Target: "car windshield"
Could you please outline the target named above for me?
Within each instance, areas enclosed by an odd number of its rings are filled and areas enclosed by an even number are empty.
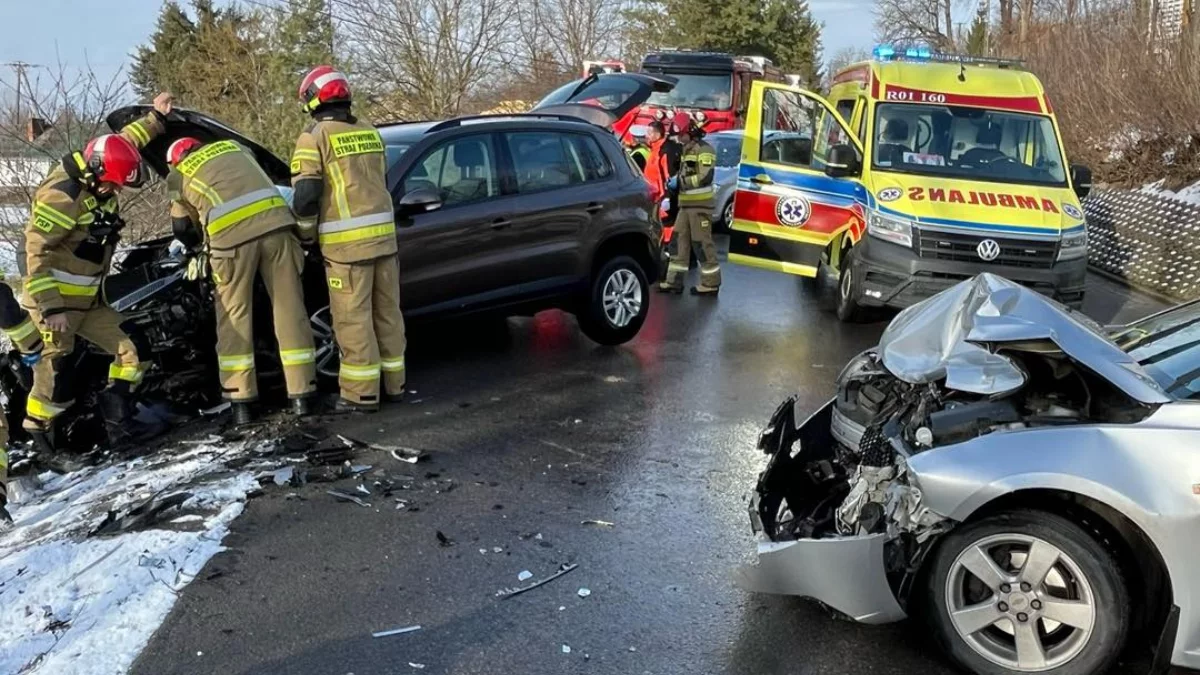
[[[393,167],[400,158],[411,146],[411,144],[388,143],[385,147],[387,167]]]
[[[738,166],[740,159],[740,154],[742,143],[742,139],[740,135],[721,135],[713,137],[713,144],[715,148],[717,156],[717,166],[725,168]]]
[[[732,106],[732,74],[706,74],[664,73],[678,79],[675,86],[670,92],[656,92],[648,99],[647,104],[664,107],[688,107],[712,110],[729,110]]]
[[[1158,315],[1147,318],[1130,326],[1115,337],[1119,346],[1135,358],[1168,395],[1183,400],[1200,400],[1200,301],[1193,301]]]
[[[1066,186],[1066,172],[1052,120],[1045,116],[958,106],[901,103],[879,104],[876,115],[873,166],[879,170],[967,180],[1041,185]]]

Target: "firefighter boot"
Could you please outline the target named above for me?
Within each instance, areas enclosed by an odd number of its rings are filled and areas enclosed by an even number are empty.
[[[80,458],[56,449],[56,434],[53,423],[35,429],[27,426],[26,430],[30,435],[38,454],[33,459],[33,463],[42,469],[48,470],[56,473],[65,474],[80,470],[86,465]]]
[[[304,417],[311,414],[311,408],[309,398],[308,396],[291,399],[291,411],[294,416],[299,417]]]
[[[402,390],[397,393],[385,393],[381,396],[384,402],[393,403],[399,403],[404,401],[406,390]]]
[[[254,415],[250,403],[246,402],[233,402],[231,407],[234,421],[234,426],[244,426],[252,423]]]
[[[720,288],[719,286],[709,286],[701,283],[691,289],[691,294],[698,296],[714,296],[718,295]]]
[[[130,384],[123,380],[115,380],[99,397],[101,415],[104,421],[110,448],[119,448],[137,442],[145,441],[165,431],[164,426],[145,423],[136,418],[136,408],[130,395]]]
[[[343,398],[339,396],[335,396],[330,406],[330,414],[337,415],[364,413],[373,413],[378,411],[379,407],[378,403],[359,403]]]

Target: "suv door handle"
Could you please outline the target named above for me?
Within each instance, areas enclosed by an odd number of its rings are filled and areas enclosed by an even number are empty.
[[[766,174],[760,174],[753,176],[750,180],[754,183],[764,185],[770,185],[774,183],[770,176]]]
[[[589,203],[585,209],[587,213],[593,214],[597,213],[604,208],[603,204],[593,202]]]
[[[508,227],[512,224],[511,220],[504,218],[497,218],[490,223],[490,227],[495,230],[503,229]]]

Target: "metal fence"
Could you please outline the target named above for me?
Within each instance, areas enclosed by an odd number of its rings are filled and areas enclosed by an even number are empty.
[[[1125,280],[1129,285],[1181,300],[1200,297],[1200,207],[1180,200],[1147,192],[1128,190],[1096,190],[1084,201],[1089,239],[1089,263],[1091,267]]]

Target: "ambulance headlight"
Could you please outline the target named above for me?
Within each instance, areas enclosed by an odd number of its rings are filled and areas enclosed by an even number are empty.
[[[873,210],[868,214],[868,233],[872,236],[910,248],[912,244],[912,222],[905,219],[892,217]]]
[[[1086,257],[1087,253],[1087,235],[1085,230],[1080,232],[1065,235],[1062,239],[1059,247],[1058,260],[1063,261],[1072,260]]]

